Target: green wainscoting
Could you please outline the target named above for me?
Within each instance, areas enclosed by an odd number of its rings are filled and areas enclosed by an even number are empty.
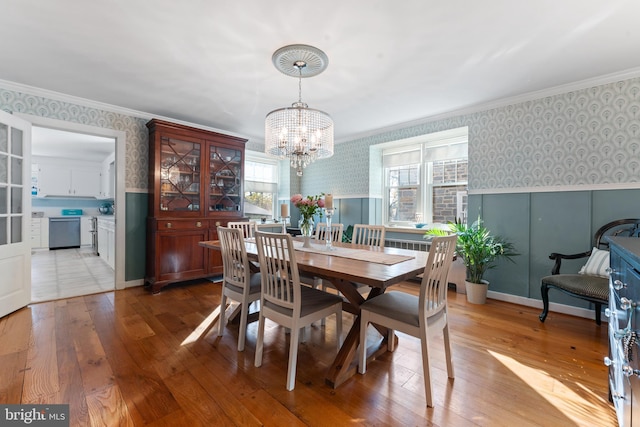
[[[512,241],[521,255],[515,258],[515,263],[503,261],[486,275],[491,284],[490,290],[540,300],[540,279],[550,273],[553,263],[547,256],[552,252],[569,254],[581,252],[590,249],[595,231],[601,226],[615,219],[640,217],[640,190],[607,190],[476,195],[469,196],[469,220],[475,219],[480,209],[486,226],[497,234],[504,236]],[[584,308],[592,308],[591,304],[560,293],[551,291],[549,299],[553,302]],[[563,262],[563,272],[576,273],[587,260],[586,259]]]
[[[589,250],[594,232],[602,225],[615,219],[640,217],[640,189],[561,192],[516,193],[469,196],[469,221],[475,220],[480,211],[487,227],[492,231],[507,238],[513,242],[520,256],[514,258],[514,264],[503,260],[486,275],[491,284],[490,290],[522,297],[540,300],[540,278],[551,273],[552,263],[547,257],[551,252],[574,253]],[[125,280],[142,280],[145,274],[146,224],[148,195],[144,193],[126,193],[126,238],[127,258],[125,264]],[[380,223],[382,213],[381,200],[377,198],[344,198],[334,201],[337,209],[332,221],[346,226],[358,223]],[[589,303],[552,291],[549,296],[552,302],[590,309]],[[388,238],[402,238],[408,240],[422,240],[421,234],[399,233],[389,233]],[[586,260],[566,261],[566,272],[577,272]],[[296,208],[292,207],[292,223],[297,224],[298,213]]]

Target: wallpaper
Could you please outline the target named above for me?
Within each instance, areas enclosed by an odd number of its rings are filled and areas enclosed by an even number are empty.
[[[126,132],[125,175],[125,185],[127,189],[148,189],[148,130],[146,126],[147,119],[137,118],[121,114],[78,105],[0,88],[0,109],[11,113],[17,112],[94,126],[122,131]]]
[[[635,78],[498,108],[426,123],[335,145],[334,157],[317,162],[306,169],[302,185],[305,194],[314,194],[329,189],[339,196],[361,197],[365,194],[376,198],[375,184],[370,186],[370,147],[382,143],[463,126],[469,126],[469,190],[487,190],[570,186],[640,182],[640,78]]]
[[[640,78],[636,78],[558,95],[492,110],[474,115],[470,129],[469,154],[470,158],[469,189],[484,189],[630,183],[640,182]]]
[[[378,176],[370,172],[370,147],[382,143],[464,126],[469,126],[469,190],[479,190],[531,188],[627,183],[640,183],[640,78],[634,78],[475,113],[434,121],[337,144],[333,158],[319,161],[307,167],[301,180],[291,173],[290,189],[307,194],[332,193],[340,197],[379,197],[374,181]],[[147,190],[148,136],[145,119],[55,100],[0,88],[0,109],[124,131],[127,136],[125,175],[126,189]],[[262,152],[263,144],[249,141],[247,149]]]

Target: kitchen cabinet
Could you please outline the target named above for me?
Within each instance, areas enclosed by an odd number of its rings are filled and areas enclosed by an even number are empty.
[[[170,283],[222,274],[221,255],[198,246],[199,241],[217,239],[217,226],[226,225],[228,221],[237,221],[243,219],[243,180],[245,139],[152,119],[147,125],[149,129],[149,214],[147,226],[147,253],[145,281],[154,293]]]
[[[57,164],[40,164],[38,171],[38,196],[62,196],[85,197],[99,197],[101,190],[101,174],[100,170],[92,168],[73,167]]]
[[[113,217],[105,218],[98,217],[97,223],[98,243],[98,254],[111,268],[115,268],[115,222]]]
[[[44,248],[49,248],[49,218],[31,218],[31,247],[35,249]]]
[[[90,245],[92,244],[92,238],[91,229],[92,225],[90,216],[81,216],[81,246]]]

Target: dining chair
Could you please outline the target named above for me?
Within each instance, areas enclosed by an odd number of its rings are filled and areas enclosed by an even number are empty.
[[[353,229],[352,238],[352,244],[357,245],[377,246],[384,249],[385,243],[385,227],[381,225],[355,224]]]
[[[352,237],[352,245],[362,245],[378,247],[382,249],[385,247],[385,227],[381,225],[355,224],[353,228]],[[367,285],[356,283],[354,283],[360,293],[364,295],[371,289]]]
[[[260,367],[262,363],[264,340],[265,320],[269,319],[285,327],[290,329],[290,342],[286,389],[290,391],[294,389],[296,372],[299,339],[301,329],[315,321],[336,314],[336,341],[338,350],[341,344],[342,314],[342,299],[338,296],[305,286],[301,286],[293,240],[290,235],[257,231],[255,235],[261,272],[261,294],[259,319],[255,358],[255,366]]]
[[[332,223],[331,228],[331,242],[342,242],[343,231],[344,229],[344,225],[340,223]],[[320,241],[325,241],[326,243],[328,230],[327,223],[318,223],[316,227],[314,239]]]
[[[242,230],[244,238],[250,238],[254,237],[254,233],[256,228],[256,221],[237,221],[235,222],[228,222],[226,227],[233,228],[237,228]]]
[[[454,372],[450,344],[448,321],[447,291],[448,285],[447,276],[453,257],[457,235],[437,237],[432,240],[418,296],[399,291],[386,292],[361,304],[360,342],[358,349],[359,366],[358,370],[363,375],[366,371],[367,345],[367,325],[373,323],[388,328],[387,344],[392,352],[395,346],[394,331],[396,330],[421,339],[423,373],[427,406],[433,407],[429,353],[429,335],[439,331],[443,333],[448,378],[454,378]]]
[[[308,284],[315,288],[319,288],[321,286],[323,291],[325,291],[327,287],[326,282],[324,284],[321,278],[302,275],[301,280],[304,284]],[[344,228],[344,225],[340,223],[332,223],[330,233],[332,242],[341,242]],[[326,242],[328,231],[327,222],[323,223],[318,223],[315,232],[314,239],[319,242]],[[324,325],[324,320],[322,320],[322,324]]]
[[[261,283],[261,273],[251,271],[245,245],[243,231],[239,228],[228,228],[219,226],[217,230],[220,243],[223,265],[223,277],[218,332],[218,336],[222,336],[225,325],[225,313],[227,298],[231,299],[240,303],[240,324],[238,342],[238,351],[244,351],[248,312],[251,303],[260,299]]]
[[[261,231],[275,232],[282,233],[286,233],[286,227],[285,223],[256,223],[255,225],[255,229]]]

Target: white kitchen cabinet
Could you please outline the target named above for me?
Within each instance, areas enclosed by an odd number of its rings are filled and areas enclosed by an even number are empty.
[[[99,256],[107,262],[107,264],[113,268],[115,268],[115,223],[113,219],[104,219],[98,218],[98,248]]]
[[[55,164],[40,164],[38,172],[38,194],[41,196],[63,196],[86,197],[99,197],[101,192],[101,174],[99,169],[75,167],[71,167]]]
[[[41,248],[41,218],[31,218],[31,248]]]
[[[91,216],[81,216],[81,246],[90,245],[92,244],[91,223]]]
[[[36,248],[48,248],[49,244],[49,218],[31,218],[31,247],[35,249]]]
[[[38,172],[38,195],[51,195],[70,196],[71,180],[70,169],[66,167],[58,165],[40,165]]]
[[[99,170],[89,169],[75,169],[71,169],[71,191],[73,196],[80,196],[99,197],[101,193],[101,174]]]

